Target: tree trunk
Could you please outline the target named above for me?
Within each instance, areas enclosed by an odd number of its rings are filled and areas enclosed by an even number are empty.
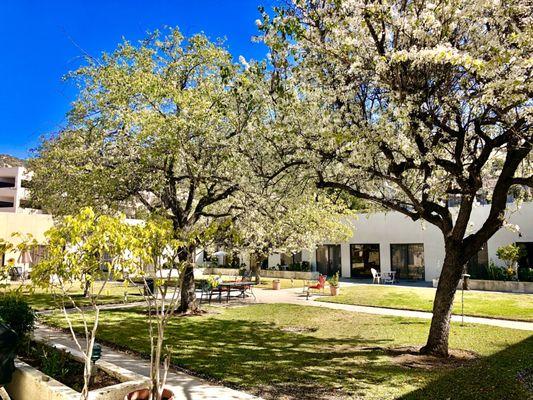
[[[253,276],[255,276],[255,282],[256,284],[260,284],[261,281],[260,272],[261,269],[259,264],[255,263],[253,263],[250,267],[252,275]]]
[[[427,343],[420,351],[423,354],[430,354],[444,357],[448,357],[448,343],[452,308],[457,286],[461,278],[463,268],[457,248],[451,249],[455,245],[446,245],[446,253],[442,270],[440,276],[433,306],[433,315]]]
[[[198,311],[198,305],[196,299],[195,291],[194,272],[194,265],[188,261],[182,272],[182,276],[180,290],[180,305],[177,311],[181,313],[193,313]]]
[[[84,288],[83,297],[85,298],[89,298],[90,296],[90,291],[91,283],[89,279],[87,279],[85,283]]]

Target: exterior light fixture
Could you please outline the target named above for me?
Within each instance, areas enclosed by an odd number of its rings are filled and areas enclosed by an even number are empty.
[[[94,363],[100,359],[102,355],[102,348],[100,344],[95,343],[93,347],[92,353],[91,356],[91,361]]]

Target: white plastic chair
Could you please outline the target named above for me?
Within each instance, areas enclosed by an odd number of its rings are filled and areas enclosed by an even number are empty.
[[[373,268],[371,268],[371,271],[373,279],[373,283],[377,283],[380,284],[381,282],[381,274],[377,272],[377,270]]]

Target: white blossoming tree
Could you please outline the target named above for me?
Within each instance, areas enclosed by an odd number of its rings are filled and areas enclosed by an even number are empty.
[[[265,42],[271,47],[270,59],[273,65],[270,96],[272,115],[267,128],[257,134],[272,158],[266,175],[275,176],[285,173],[313,178],[319,188],[343,192],[436,226],[442,233],[445,245],[445,255],[435,299],[429,337],[421,352],[447,356],[452,301],[465,264],[504,223],[508,193],[527,193],[533,185],[531,164],[532,130],[533,11],[530,2],[522,0],[508,2],[453,0],[442,1],[294,0],[291,4],[275,10],[274,16],[264,12],[259,24]],[[479,195],[491,202],[488,217],[476,231],[468,232],[471,212]],[[456,196],[458,207],[449,207],[449,196]]]
[[[328,241],[345,241],[351,236],[353,227],[349,218],[353,213],[342,200],[336,202],[324,195],[316,196],[311,187],[297,195],[293,193],[281,193],[274,202],[274,196],[262,196],[257,198],[252,212],[245,213],[235,220],[234,226],[239,238],[234,247],[242,251],[261,257],[266,257],[274,252],[285,253],[299,252],[303,249],[314,249],[316,245]],[[252,271],[258,282],[260,279],[260,271],[257,265],[251,265]]]

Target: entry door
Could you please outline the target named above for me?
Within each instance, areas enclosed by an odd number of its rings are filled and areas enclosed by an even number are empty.
[[[331,276],[338,272],[341,274],[341,245],[322,245],[317,247],[316,253],[316,257],[317,269],[321,274]]]

